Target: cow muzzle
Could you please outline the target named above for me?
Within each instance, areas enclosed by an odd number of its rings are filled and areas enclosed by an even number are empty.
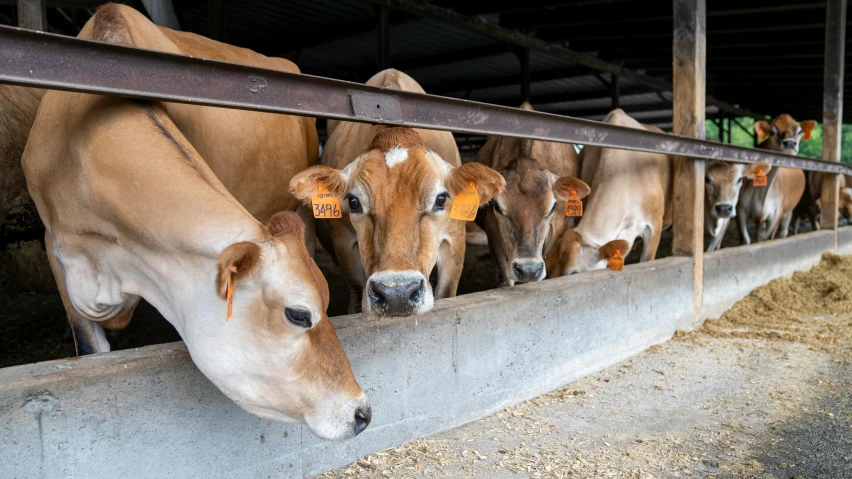
[[[518,282],[534,282],[544,279],[545,273],[545,265],[542,260],[529,258],[520,258],[512,261],[510,268],[510,278]]]
[[[363,307],[364,311],[384,316],[407,316],[431,310],[433,302],[433,298],[430,286],[423,274],[417,271],[383,271],[371,275],[367,282]]]
[[[714,204],[714,213],[716,217],[721,218],[731,218],[734,214],[734,208],[732,204],[728,203],[720,203],[722,202]]]

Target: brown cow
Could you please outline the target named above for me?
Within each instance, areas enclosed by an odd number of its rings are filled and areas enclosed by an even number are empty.
[[[742,244],[750,244],[751,239],[747,229],[749,220],[753,220],[757,226],[757,241],[764,241],[775,238],[776,234],[781,238],[787,237],[794,210],[804,192],[806,180],[804,172],[800,169],[782,168],[773,168],[767,175],[766,186],[758,187],[749,182],[743,187],[740,200],[737,205],[737,222]],[[806,120],[800,124],[787,114],[783,114],[772,120],[771,124],[765,121],[755,121],[754,128],[759,138],[767,138],[757,147],[793,155],[798,154],[799,142],[810,137],[810,131],[817,125],[814,120]]]
[[[723,161],[710,161],[706,167],[705,180],[705,230],[712,237],[707,249],[708,253],[720,248],[722,242],[732,217],[736,216],[738,202],[744,179],[752,179],[760,170],[765,174],[771,170],[771,164],[764,162],[748,164],[731,163]]]
[[[497,196],[480,214],[484,219],[484,226],[492,256],[497,265],[498,278],[501,285],[513,285],[517,282],[539,281],[545,278],[546,272],[544,254],[568,226],[573,226],[573,221],[566,221],[565,202],[573,190],[580,200],[590,193],[588,185],[575,177],[579,172],[579,162],[573,144],[526,140],[510,137],[490,136],[474,160],[499,171],[506,181],[505,191]],[[532,111],[532,106],[525,102],[520,108]]]
[[[793,211],[793,234],[798,234],[800,229],[802,219],[807,218],[810,220],[812,229],[815,231],[820,229],[819,220],[819,213],[820,211],[819,202],[821,195],[823,173],[815,171],[805,172],[806,178],[806,186],[801,198]],[[839,207],[841,214],[844,214],[844,207],[843,192],[848,184],[846,175],[839,175],[839,185],[841,197]]]
[[[672,182],[672,159],[667,155],[590,146],[586,146],[581,153],[582,180],[591,185],[591,193],[588,197],[584,213],[576,228],[566,231],[548,253],[546,259],[549,278],[578,273],[583,271],[606,268],[608,260],[618,251],[626,257],[637,236],[643,238],[642,262],[655,259],[662,231],[671,225]],[[657,128],[641,124],[620,109],[615,109],[602,120],[608,124],[650,131],[662,131]]]
[[[22,161],[30,193],[44,222],[47,252],[80,353],[110,350],[102,328],[120,329],[126,326],[141,297],[152,303],[179,332],[198,368],[225,394],[245,410],[268,419],[304,423],[319,437],[344,440],[367,427],[371,416],[368,400],[358,385],[326,313],[329,286],[304,247],[304,225],[293,212],[275,213],[266,225],[259,222],[227,191],[161,104],[54,91],[46,94],[41,102]],[[129,9],[112,5],[101,8],[79,33],[82,39],[144,42],[149,35],[159,40],[161,32]]]
[[[40,100],[45,91],[41,90],[0,84],[0,223],[4,223],[10,214],[22,213],[27,208],[32,206],[32,201],[29,196],[20,163],[29,133],[37,111]]]
[[[365,312],[386,315],[409,315],[431,310],[434,299],[455,296],[463,263],[465,248],[465,223],[448,217],[454,199],[471,181],[475,183],[481,205],[486,203],[504,188],[503,177],[477,162],[461,166],[457,148],[450,132],[394,128],[342,121],[336,126],[323,151],[322,164],[296,175],[290,183],[291,192],[309,204],[321,180],[341,201],[343,219],[327,220],[334,252],[350,286],[350,310],[356,310],[360,302]],[[369,79],[367,85],[406,91],[424,92],[411,77],[395,70],[386,70]],[[437,290],[434,296],[428,279],[436,263],[438,268]]]

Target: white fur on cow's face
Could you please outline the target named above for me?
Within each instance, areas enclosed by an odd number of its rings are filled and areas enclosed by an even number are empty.
[[[399,163],[406,161],[408,158],[408,150],[405,148],[399,147],[395,147],[385,152],[385,160],[388,167],[392,168]]]
[[[207,300],[193,316],[198,316],[178,327],[196,365],[223,393],[248,412],[269,419],[288,422],[303,422],[320,438],[334,440],[346,439],[355,435],[355,416],[357,408],[366,407],[367,401],[362,391],[332,383],[305,373],[306,360],[317,353],[309,334],[309,329],[328,327],[323,301],[304,262],[294,260],[296,244],[302,238],[291,238],[287,243],[276,240],[260,242],[261,252],[259,263],[250,275],[234,283],[233,317],[226,321],[224,301],[217,297]],[[312,322],[311,328],[296,326],[287,320],[284,311],[288,306],[310,310]],[[213,284],[207,279],[200,284]]]
[[[574,274],[587,271],[606,269],[608,265],[607,259],[601,259],[599,255],[599,247],[587,244],[580,244],[579,253],[577,257],[577,262],[566,269],[566,274]]]

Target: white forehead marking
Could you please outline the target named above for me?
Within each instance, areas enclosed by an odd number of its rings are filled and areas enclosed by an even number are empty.
[[[347,182],[350,180],[351,175],[353,171],[361,160],[364,154],[360,155],[345,167],[342,171],[343,176],[346,178]]]
[[[403,162],[408,159],[408,150],[405,148],[397,147],[392,148],[385,153],[385,160],[388,167],[391,168],[397,164]]]
[[[430,155],[433,162],[435,162],[439,168],[444,174],[446,177],[452,170],[454,168],[439,155],[435,152],[430,149],[427,149],[427,156]]]

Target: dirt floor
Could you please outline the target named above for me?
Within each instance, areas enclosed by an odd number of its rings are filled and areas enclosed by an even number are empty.
[[[821,265],[806,273],[798,273],[791,279],[778,279],[756,290],[722,316],[695,333],[684,334],[620,364],[552,392],[441,435],[377,453],[344,468],[322,475],[322,479],[454,477],[499,478],[738,478],[829,479],[852,478],[852,258],[826,254]]]

